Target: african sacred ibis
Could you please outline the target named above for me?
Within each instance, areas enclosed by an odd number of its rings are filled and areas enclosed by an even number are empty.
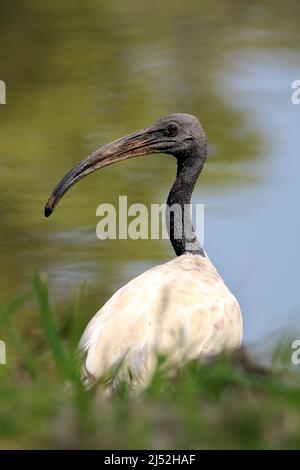
[[[227,287],[199,243],[193,230],[190,214],[183,210],[181,219],[175,218],[171,209],[177,204],[182,208],[190,203],[193,190],[205,162],[207,154],[207,140],[204,130],[196,117],[186,114],[171,114],[159,120],[150,127],[119,139],[102,147],[83,160],[62,179],[51,195],[45,207],[45,217],[50,216],[59,200],[74,183],[96,170],[129,158],[155,153],[165,153],[174,156],[177,162],[177,175],[167,200],[167,214],[170,239],[177,258],[152,268],[132,280],[116,292],[96,314],[88,324],[80,342],[83,360],[84,380],[88,387],[103,378],[110,390],[115,389],[120,381],[124,380],[137,387],[147,383],[156,365],[157,354],[164,355],[173,364],[182,364],[186,359],[198,358],[204,360],[225,350],[232,350],[240,346],[242,337],[242,316],[237,300]],[[182,224],[181,237],[175,236],[178,224]]]

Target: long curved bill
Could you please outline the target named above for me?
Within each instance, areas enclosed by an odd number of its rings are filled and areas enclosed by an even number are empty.
[[[153,153],[166,151],[168,146],[169,142],[157,138],[157,132],[149,128],[140,131],[121,138],[100,148],[83,160],[75,167],[70,171],[66,175],[58,184],[50,196],[45,207],[45,216],[49,217],[64,194],[77,182],[89,174],[97,170],[114,163],[134,157]]]

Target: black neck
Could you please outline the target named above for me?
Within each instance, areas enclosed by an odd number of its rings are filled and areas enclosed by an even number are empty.
[[[188,253],[205,256],[204,252],[198,240],[193,228],[190,211],[189,209],[193,190],[196,182],[202,170],[205,160],[197,156],[190,155],[184,158],[177,157],[177,176],[168,197],[167,202],[168,207],[166,217],[170,240],[177,256]]]

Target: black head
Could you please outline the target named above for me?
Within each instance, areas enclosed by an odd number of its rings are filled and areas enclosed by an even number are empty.
[[[157,137],[160,138],[170,145],[170,148],[164,152],[175,156],[179,158],[185,158],[186,156],[195,155],[195,157],[201,158],[206,157],[206,153],[207,141],[205,133],[198,119],[194,115],[179,113],[171,114],[160,119],[152,126],[150,128],[154,133],[157,132]]]
[[[150,127],[121,138],[100,148],[83,160],[64,177],[54,190],[49,198],[45,208],[45,217],[50,216],[58,202],[68,189],[85,176],[97,170],[113,163],[137,156],[147,155],[153,153],[167,153],[175,156],[179,162],[183,162],[186,158],[195,158],[203,165],[206,158],[207,150],[206,135],[200,123],[197,118],[191,115],[178,113],[169,115],[160,119]]]

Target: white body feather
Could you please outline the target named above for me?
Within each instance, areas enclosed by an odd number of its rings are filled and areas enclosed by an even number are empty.
[[[135,278],[118,290],[90,321],[80,341],[80,348],[83,354],[84,381],[88,387],[101,378],[113,389],[121,379],[141,387],[147,383],[156,365],[157,354],[167,357],[173,363],[180,363],[184,360],[198,358],[204,360],[225,350],[232,350],[239,347],[242,339],[242,318],[238,302],[228,289],[208,258],[199,255],[185,254],[165,264],[152,268]]]

